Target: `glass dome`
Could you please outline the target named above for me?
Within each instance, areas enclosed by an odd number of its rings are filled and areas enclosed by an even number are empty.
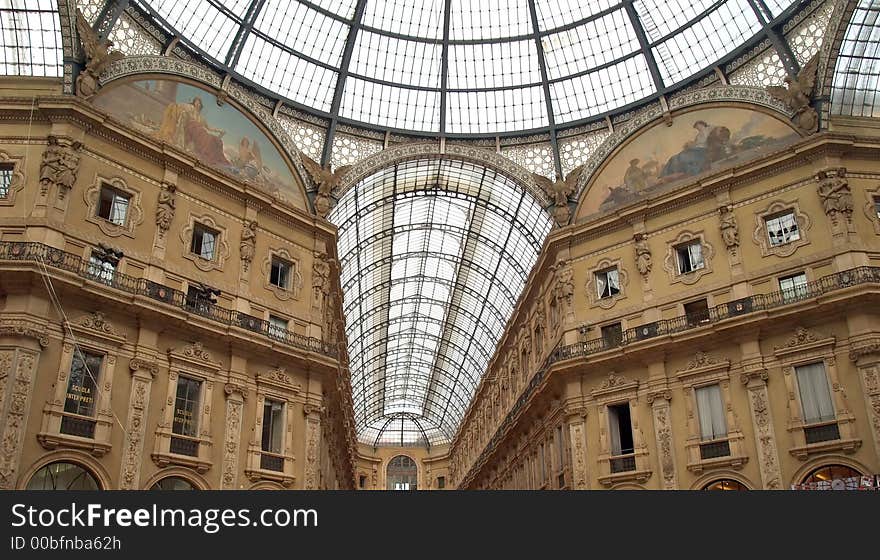
[[[668,90],[688,80],[766,33],[798,0],[535,0],[263,0],[137,0],[137,4],[216,64],[305,110],[349,124],[420,133],[494,135],[553,129],[594,118]]]

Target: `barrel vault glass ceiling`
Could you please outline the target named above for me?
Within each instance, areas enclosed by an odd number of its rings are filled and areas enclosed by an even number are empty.
[[[589,119],[672,88],[761,35],[767,25],[779,18],[798,0],[423,0],[131,0],[215,63],[317,114],[375,128],[446,134],[492,134],[547,129]]]
[[[402,162],[366,178],[342,195],[330,218],[339,228],[338,250],[341,261],[343,294],[352,378],[356,425],[360,440],[373,444],[436,444],[450,441],[487,366],[550,228],[550,219],[534,196],[506,176],[471,163],[447,159],[424,159]]]

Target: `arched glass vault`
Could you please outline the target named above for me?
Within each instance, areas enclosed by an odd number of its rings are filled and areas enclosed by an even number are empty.
[[[329,219],[339,227],[339,252],[357,431],[362,442],[373,444],[433,445],[451,440],[492,355],[552,224],[550,218],[532,194],[508,177],[492,169],[461,160],[439,157],[404,161],[374,173],[342,194]]]

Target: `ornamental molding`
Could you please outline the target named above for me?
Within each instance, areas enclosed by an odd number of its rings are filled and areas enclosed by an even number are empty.
[[[188,365],[190,368],[194,367],[199,370],[208,370],[216,372],[222,367],[222,363],[213,360],[209,352],[205,349],[200,341],[196,341],[177,349],[169,348],[167,352],[169,360],[173,365],[175,362]]]
[[[146,371],[153,377],[159,373],[159,365],[154,361],[147,360],[142,358],[132,358],[129,363],[129,368],[133,375],[134,374],[139,371]]]
[[[202,66],[176,58],[161,56],[132,56],[113,62],[99,78],[100,87],[120,79],[143,74],[163,74],[189,78],[209,87],[209,91],[224,100],[232,99],[244,108],[275,137],[284,152],[292,163],[302,185],[309,185],[308,174],[303,165],[299,150],[278,119],[274,117],[272,111],[257,100],[249,90],[232,80],[224,84],[225,79],[214,72]]]
[[[126,335],[117,331],[116,327],[105,318],[104,313],[100,311],[96,311],[81,317],[69,324],[71,327],[81,332],[85,332],[103,339],[108,339],[119,344],[125,343]]]
[[[835,336],[825,337],[809,329],[800,326],[795,329],[794,334],[783,344],[774,347],[774,354],[779,357],[802,351],[834,345],[836,341]]]
[[[767,108],[789,119],[794,115],[781,100],[776,99],[765,90],[757,87],[727,85],[697,89],[675,96],[669,100],[667,112],[660,104],[653,104],[639,111],[631,118],[615,128],[593,152],[586,162],[578,181],[573,196],[577,200],[581,199],[595,172],[608,157],[628,138],[650,123],[664,119],[664,115],[682,109],[709,103],[743,103]]]
[[[257,374],[256,379],[258,385],[264,384],[274,386],[282,389],[286,391],[292,391],[294,395],[299,394],[302,390],[302,385],[294,381],[292,377],[287,373],[285,367],[278,367],[264,373]]]
[[[703,382],[719,380],[728,376],[731,363],[730,359],[717,357],[702,351],[697,351],[684,368],[675,372],[675,376],[688,386]]]
[[[623,376],[619,376],[611,372],[598,388],[592,390],[591,393],[594,397],[600,395],[605,395],[611,393],[623,392],[632,390],[632,396],[634,397],[639,385],[638,381],[629,379]]]
[[[3,319],[0,323],[0,336],[22,336],[35,339],[42,348],[49,346],[49,337],[45,325],[26,319]]]
[[[484,148],[451,144],[447,144],[442,152],[438,143],[414,143],[391,147],[366,158],[351,166],[340,179],[334,194],[338,199],[362,179],[378,171],[403,161],[415,159],[450,157],[472,162],[498,171],[518,181],[543,207],[547,207],[553,202],[535,181],[531,172],[503,156]]]
[[[849,354],[850,361],[857,362],[861,357],[872,355],[880,355],[880,338],[871,338],[866,340],[862,340],[853,344]]]

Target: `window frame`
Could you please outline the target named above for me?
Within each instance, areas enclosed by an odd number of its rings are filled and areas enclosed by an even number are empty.
[[[269,283],[279,289],[287,291],[291,289],[292,279],[294,268],[294,263],[282,258],[278,255],[272,255],[270,265]],[[272,280],[276,273],[276,265],[279,265],[277,282]]]
[[[791,274],[778,278],[778,283],[784,304],[799,301],[808,293],[807,287],[809,283],[809,280],[805,271],[802,272]],[[803,277],[803,283],[799,284],[793,282],[790,288],[783,287],[785,282],[793,279]]]
[[[219,243],[219,238],[220,232],[198,221],[193,224],[193,230],[191,238],[189,250],[190,254],[202,260],[210,262],[215,262],[218,254],[217,247]],[[204,257],[204,234],[208,233],[213,236],[212,244],[211,257]],[[196,238],[198,234],[199,238],[199,252],[196,251]]]
[[[687,242],[678,244],[673,247],[676,257],[677,271],[679,275],[683,275],[692,274],[700,270],[705,268],[706,264],[703,255],[703,247],[701,239],[698,238]],[[692,260],[693,257],[691,247],[699,247],[699,262],[697,267]],[[683,252],[687,257],[687,270],[684,269],[682,258]]]
[[[133,196],[129,193],[117,188],[110,184],[102,182],[99,189],[98,202],[95,211],[95,217],[103,219],[118,227],[125,228],[128,222]],[[121,220],[117,220],[115,216],[117,207],[117,201],[124,200],[125,202],[122,214]],[[107,210],[107,216],[103,215],[103,212],[106,200],[105,193],[107,193],[111,196]]]

